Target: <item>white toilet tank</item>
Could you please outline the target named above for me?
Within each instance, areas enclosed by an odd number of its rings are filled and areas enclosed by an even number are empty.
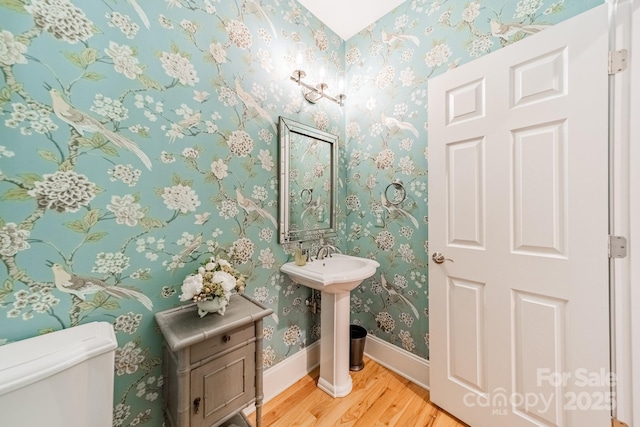
[[[114,378],[114,357],[117,344],[112,326],[105,322],[94,322],[1,346],[0,347],[0,425],[10,427],[112,427]]]

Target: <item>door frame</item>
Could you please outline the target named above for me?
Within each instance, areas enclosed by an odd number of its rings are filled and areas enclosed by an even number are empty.
[[[640,355],[640,251],[634,249],[633,244],[640,241],[640,121],[640,57],[632,55],[631,46],[640,47],[640,0],[607,0],[610,12],[610,50],[626,49],[629,53],[630,62],[627,70],[610,77],[610,195],[611,201],[610,234],[623,236],[628,239],[628,257],[612,259],[610,264],[611,276],[611,347],[612,369],[617,374],[616,393],[617,406],[612,415],[631,426],[640,422],[640,358],[634,355]]]

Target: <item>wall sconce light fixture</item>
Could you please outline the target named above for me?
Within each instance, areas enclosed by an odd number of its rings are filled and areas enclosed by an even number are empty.
[[[346,76],[344,71],[339,71],[335,77],[335,87],[337,94],[333,95],[329,92],[330,84],[333,86],[333,79],[329,78],[328,73],[328,60],[325,58],[318,58],[315,62],[315,77],[319,81],[315,85],[304,82],[303,80],[308,74],[303,70],[303,66],[306,53],[306,46],[299,41],[296,45],[296,52],[295,56],[296,68],[292,73],[290,79],[298,84],[302,89],[305,99],[309,102],[314,104],[323,98],[330,100],[343,107],[346,97],[345,93],[346,81]]]

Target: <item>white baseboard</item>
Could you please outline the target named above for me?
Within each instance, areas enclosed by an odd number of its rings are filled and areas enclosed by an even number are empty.
[[[373,360],[414,383],[422,388],[429,389],[429,361],[419,357],[407,351],[372,335],[367,335],[365,346],[365,355]]]
[[[411,381],[422,388],[429,389],[429,362],[407,351],[371,335],[367,335],[365,346],[365,355],[390,370]],[[274,398],[309,373],[319,365],[320,357],[320,340],[316,342],[281,362],[265,370],[263,374],[263,404]],[[255,411],[255,406],[251,405],[243,411],[247,415]]]
[[[320,359],[320,341],[317,341],[307,347],[281,362],[265,370],[263,374],[263,384],[264,402],[267,402],[294,384],[318,366]]]

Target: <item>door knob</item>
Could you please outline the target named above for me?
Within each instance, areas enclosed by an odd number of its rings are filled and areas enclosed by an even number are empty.
[[[443,262],[448,261],[455,262],[451,259],[445,258],[445,257],[442,253],[438,252],[434,252],[432,256],[432,260],[436,263],[438,264],[442,264]]]

